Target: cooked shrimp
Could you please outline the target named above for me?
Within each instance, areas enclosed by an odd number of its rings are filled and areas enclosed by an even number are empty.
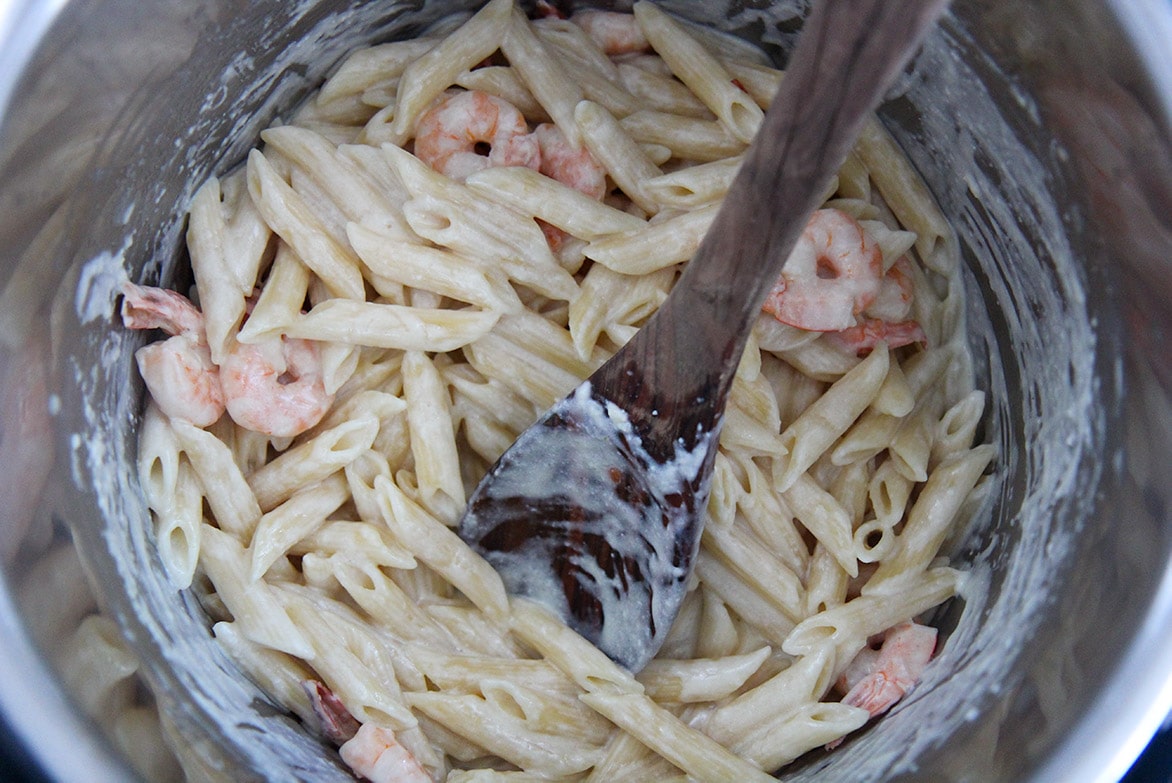
[[[566,19],[565,15],[558,6],[546,0],[537,0],[534,11],[534,17],[539,19],[543,18],[560,19]]]
[[[626,13],[596,10],[580,10],[570,16],[571,21],[580,26],[595,43],[608,55],[628,54],[647,51],[651,48],[634,15]]]
[[[309,700],[323,737],[340,746],[354,737],[360,727],[359,723],[348,710],[337,696],[323,683],[317,680],[309,679],[302,681],[301,685]]]
[[[871,318],[894,323],[906,320],[910,312],[914,293],[914,286],[910,271],[911,262],[906,256],[902,256],[894,263],[883,277],[876,298],[866,309],[864,315]]]
[[[538,142],[540,151],[539,172],[600,202],[607,192],[607,171],[585,147],[576,147],[570,143],[560,129],[549,123],[543,123],[535,129],[534,134]]]
[[[136,351],[135,356],[140,374],[157,405],[168,416],[187,421],[203,428],[217,421],[225,410],[224,394],[218,369],[212,360],[204,329],[203,315],[191,301],[175,291],[126,283],[123,287],[122,319],[125,326],[131,329],[161,329],[171,335],[168,339],[146,345]]]
[[[882,254],[880,248],[855,219],[837,209],[820,209],[813,214],[762,308],[784,323],[811,331],[840,331],[856,325],[858,316],[874,302],[882,285]]]
[[[236,423],[247,429],[276,437],[293,437],[309,429],[319,422],[333,403],[333,395],[325,390],[319,347],[314,341],[282,337],[273,342],[261,344],[238,343],[229,351],[220,368],[220,377],[228,413]]]
[[[358,775],[374,783],[431,783],[431,779],[418,762],[398,741],[390,729],[367,723],[361,726],[353,737],[342,745],[339,751],[343,761]]]
[[[470,90],[449,93],[425,112],[418,121],[414,149],[417,156],[436,170],[461,182],[471,174],[491,166],[521,166],[536,169],[540,166],[540,152],[537,140],[530,132],[523,114],[509,102],[480,91]]]
[[[865,708],[873,717],[882,714],[902,698],[919,679],[935,650],[937,634],[936,629],[912,622],[906,622],[887,630],[879,650],[864,649],[851,664],[839,683],[847,692],[841,701],[845,704]]]
[[[927,341],[927,336],[918,322],[910,320],[893,323],[878,319],[866,319],[860,324],[841,331],[826,334],[823,339],[829,340],[841,350],[859,356],[866,356],[882,341],[891,349],[918,343],[924,345]]]
[[[914,286],[911,276],[909,259],[905,256],[896,261],[882,279],[877,297],[866,309],[859,324],[837,332],[828,333],[825,338],[837,346],[840,350],[862,356],[869,353],[881,342],[885,342],[890,349],[917,343],[925,344],[927,340],[926,334],[918,322],[908,319],[914,294]]]
[[[538,140],[541,157],[539,171],[543,174],[600,202],[607,193],[607,171],[586,148],[573,146],[556,125],[544,123],[535,128],[534,135]],[[548,243],[555,254],[559,252],[569,235],[561,229],[542,221],[537,220]]]
[[[159,328],[171,335],[200,332],[204,329],[203,315],[189,299],[178,292],[151,286],[142,286],[127,282],[121,287],[124,295],[121,312],[124,325],[130,329],[142,330]]]

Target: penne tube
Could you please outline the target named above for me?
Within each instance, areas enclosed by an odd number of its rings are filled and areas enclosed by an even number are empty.
[[[601,264],[594,264],[587,272],[581,283],[578,296],[570,303],[568,326],[577,355],[583,359],[592,355],[600,337],[606,329],[617,324],[634,326],[643,322],[664,300],[675,278],[675,270],[667,269],[647,275],[634,276],[618,273]]]
[[[716,204],[647,224],[645,228],[605,237],[588,244],[585,251],[587,257],[619,273],[631,275],[645,275],[689,260],[698,249],[718,210]]]
[[[794,515],[815,538],[828,549],[842,568],[852,577],[857,576],[858,568],[854,555],[850,515],[832,495],[821,487],[807,474],[802,473],[782,495]]]
[[[512,712],[495,707],[481,696],[466,694],[413,693],[407,696],[410,706],[445,726],[450,730],[522,769],[531,768],[548,769],[552,775],[571,775],[592,767],[600,751],[576,738],[538,732],[529,728],[526,721],[518,719]]]
[[[714,116],[705,104],[685,85],[673,78],[627,63],[620,63],[617,67],[618,77],[626,90],[640,100],[643,106],[653,110],[696,119],[710,119]]]
[[[382,44],[356,50],[346,57],[342,63],[324,82],[317,96],[319,102],[329,103],[348,95],[359,95],[370,88],[401,76],[408,66],[432,49],[439,41],[434,38],[419,38]]]
[[[181,449],[190,461],[209,507],[220,528],[242,539],[249,538],[261,515],[259,504],[227,445],[209,432],[178,420],[172,420],[171,424]]]
[[[249,247],[229,234],[219,181],[213,177],[197,191],[192,201],[186,236],[193,274],[200,292],[200,309],[203,315],[205,332],[212,361],[220,364],[230,347],[231,336],[235,334],[245,315],[245,296],[251,292],[269,233],[268,228],[257,216],[254,221],[258,229],[254,233],[255,242]],[[255,257],[249,263],[252,279],[245,281],[246,273],[239,273],[233,259]]]
[[[371,347],[421,351],[450,351],[472,343],[488,333],[499,318],[499,313],[484,311],[413,308],[408,306],[336,299],[318,304],[288,327],[287,336],[311,340],[328,341]]]
[[[155,509],[155,536],[158,550],[166,571],[176,589],[185,589],[191,585],[198,566],[200,542],[200,533],[203,521],[204,495],[193,470],[187,460],[182,460],[180,464],[174,493],[167,504]]]
[[[504,202],[514,209],[549,223],[576,237],[592,240],[620,232],[639,230],[646,225],[646,221],[602,203],[555,180],[525,167],[491,167],[467,177],[466,185],[485,196]]]
[[[718,558],[702,549],[695,562],[695,569],[706,589],[710,590],[768,642],[780,645],[788,636],[796,624],[786,613],[747,584]]]
[[[763,120],[765,114],[752,98],[733,82],[733,78],[717,59],[706,50],[703,45],[690,36],[681,25],[651,3],[643,0],[634,4],[634,13],[644,34],[653,47],[680,80],[692,90],[726,126],[732,134],[746,144],[751,142]]]
[[[437,368],[424,353],[416,351],[409,351],[404,355],[402,367],[407,424],[420,499],[423,505],[442,519],[446,514],[455,517],[466,503],[455,437],[455,428],[452,421],[450,397]]]
[[[551,120],[547,112],[532,94],[513,68],[506,66],[485,66],[464,72],[458,76],[455,83],[463,88],[487,93],[503,100],[517,108],[529,122],[546,122]]]
[[[298,317],[307,297],[311,278],[310,270],[287,244],[280,242],[266,281],[248,319],[242,326],[237,336],[238,342],[251,344],[260,343],[282,334]]]
[[[586,692],[642,695],[644,688],[628,671],[612,661],[596,647],[572,630],[543,606],[521,597],[511,600],[510,629]]]
[[[358,260],[349,249],[338,244],[329,234],[322,222],[300,196],[281,177],[261,152],[254,150],[248,157],[248,185],[253,200],[266,223],[296,252],[298,256],[322,281],[334,296],[361,301],[366,297]]]
[[[530,22],[519,9],[514,9],[504,38],[500,47],[509,63],[542,107],[563,132],[571,145],[579,148],[582,144],[582,139],[573,120],[575,107],[584,97],[579,84],[569,76],[559,59],[554,56],[533,30]]]
[[[500,48],[509,28],[513,7],[513,0],[491,0],[466,22],[449,35],[444,37],[404,68],[401,75],[390,129],[394,143],[401,145],[411,138],[417,119],[440,94],[454,83],[459,74],[470,69]]]
[[[898,148],[894,140],[875,117],[864,126],[854,152],[867,168],[872,180],[888,206],[902,225],[916,235],[916,249],[921,259],[928,264],[943,258],[937,251],[939,245],[949,243],[951,230],[924,183]],[[938,265],[932,269],[946,275],[951,271],[951,266]]]
[[[378,418],[367,415],[348,420],[284,452],[248,476],[247,481],[263,511],[269,511],[292,496],[300,487],[321,481],[349,464],[372,445],[379,426]]]
[[[650,110],[642,110],[623,117],[620,122],[623,129],[636,141],[642,144],[656,144],[670,149],[673,157],[706,162],[716,162],[740,155],[745,151],[746,143],[735,136],[720,122],[692,118]]]
[[[889,354],[885,344],[881,344],[862,361],[839,379],[813,404],[781,433],[781,441],[786,451],[775,460],[774,467],[775,480],[779,490],[784,492],[829,449],[870,405],[886,380],[890,363]]]
[[[414,502],[392,481],[382,475],[374,479],[374,486],[384,519],[398,543],[411,552],[464,594],[474,605],[494,620],[502,620],[507,614],[508,603],[501,579],[488,563],[459,538],[456,533]]]
[[[761,647],[755,652],[712,659],[675,660],[654,659],[636,676],[644,686],[646,694],[655,700],[680,703],[714,701],[725,698],[741,688],[748,679],[760,666],[770,652],[769,647]]]
[[[247,551],[230,535],[217,528],[205,524],[201,532],[201,566],[215,589],[218,600],[222,602],[244,636],[254,643],[306,660],[314,658],[314,650],[296,622],[286,611],[280,597],[268,583],[249,579],[250,557]]]
[[[733,525],[726,528],[714,527],[703,532],[702,547],[719,559],[744,582],[796,622],[802,615],[804,588],[799,578],[781,560],[766,549],[745,526]]]
[[[825,746],[862,727],[871,717],[867,710],[841,703],[808,702],[779,720],[769,721],[767,725],[759,725],[734,745],[735,751],[765,768],[772,769],[789,763],[808,751]]]
[[[806,576],[805,616],[816,614],[843,603],[846,599],[849,586],[850,577],[825,546],[818,544],[810,560],[809,570]]]
[[[971,447],[977,430],[980,425],[985,406],[985,392],[975,389],[948,409],[935,426],[930,464],[934,466],[956,453]]]
[[[644,183],[663,173],[611,113],[599,104],[583,100],[574,109],[575,126],[581,135],[584,145],[605,168],[612,179],[632,201],[648,214],[655,214],[659,209],[659,205],[645,190]]]
[[[579,697],[588,705],[681,769],[692,779],[702,781],[758,781],[766,783],[775,779],[755,765],[735,755],[713,739],[689,726],[642,694],[601,692],[588,692]]]
[[[727,192],[743,161],[742,155],[735,155],[664,174],[646,182],[644,187],[649,195],[665,206],[680,208],[693,208],[712,203],[723,198]]]
[[[864,588],[864,593],[872,593],[883,589],[885,583],[893,582],[927,568],[952,528],[956,514],[995,455],[994,446],[986,444],[951,456],[935,468],[909,511],[906,523],[899,535],[894,553],[884,560]]]
[[[307,174],[336,208],[344,221],[356,223],[404,241],[416,240],[402,216],[401,210],[408,197],[406,189],[402,186],[392,189],[385,187],[386,183],[368,175],[360,165],[331,142],[310,130],[287,126],[264,130],[262,137],[268,147],[276,150]]]
[[[338,509],[349,497],[350,491],[344,476],[340,471],[327,478],[302,488],[281,504],[263,515],[258,522],[249,547],[251,557],[250,578],[254,581],[261,579],[267,571],[299,541],[321,527],[328,516]]]
[[[241,630],[237,622],[220,621],[211,627],[216,642],[248,677],[254,683],[270,698],[288,708],[308,725],[314,725],[318,718],[315,713],[302,683],[313,679],[313,672],[293,656],[268,648],[249,639]]]
[[[758,727],[772,723],[799,708],[806,703],[820,700],[833,684],[834,650],[828,646],[803,656],[763,682],[716,707],[704,724],[705,731],[716,740],[730,746],[741,742]]]
[[[941,567],[909,575],[907,579],[887,584],[884,591],[864,594],[805,619],[794,628],[782,646],[783,651],[794,656],[807,656],[829,644],[834,646],[836,676],[854,657],[870,637],[936,606],[954,594],[958,583],[959,573],[953,569]]]

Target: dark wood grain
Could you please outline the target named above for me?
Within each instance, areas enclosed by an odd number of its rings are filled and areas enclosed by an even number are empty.
[[[817,4],[806,23],[778,93],[715,222],[663,307],[635,338],[592,378],[596,389],[610,399],[624,402],[644,437],[668,450],[678,438],[711,428],[719,415],[752,323],[821,195],[856,141],[864,121],[907,60],[926,29],[946,4],[946,0],[833,0]]]
[[[828,0],[817,5],[807,23],[779,91],[714,224],[662,308],[634,338],[580,388],[590,399],[624,409],[634,433],[596,437],[589,414],[563,401],[504,454],[474,494],[459,533],[499,571],[509,591],[544,603],[618,662],[636,671],[656,652],[679,608],[700,540],[718,434],[729,389],[752,323],[820,197],[853,145],[865,120],[946,0]],[[660,466],[671,465],[684,452],[690,472],[666,490],[650,476]],[[532,476],[544,477],[535,490]]]

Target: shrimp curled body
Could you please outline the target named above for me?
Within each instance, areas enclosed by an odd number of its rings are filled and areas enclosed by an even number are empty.
[[[586,147],[574,147],[556,125],[542,122],[534,131],[540,150],[539,172],[565,185],[600,202],[607,192],[607,171]]]
[[[537,139],[530,132],[523,114],[509,102],[480,91],[471,90],[450,93],[426,111],[418,121],[414,148],[416,156],[447,177],[462,181],[472,174],[491,166],[522,166],[537,170],[540,164],[540,152]]]
[[[122,320],[127,328],[141,330],[159,328],[171,335],[168,339],[143,346],[135,354],[139,371],[153,399],[164,414],[204,428],[216,422],[226,411],[239,426],[275,437],[293,437],[318,423],[332,404],[334,396],[325,390],[319,349],[313,341],[284,338],[260,344],[233,343],[219,367],[213,362],[206,337],[203,314],[189,299],[173,291],[128,283],[123,286]]]
[[[165,340],[148,344],[138,349],[134,355],[140,374],[160,410],[168,416],[186,421],[198,427],[205,427],[217,421],[225,411],[225,403],[217,366],[213,363],[205,333],[203,315],[190,300],[178,293],[164,289],[128,283],[123,286],[122,320],[126,328],[142,330],[159,328],[171,336]]]
[[[840,686],[847,690],[841,702],[849,705],[864,708],[873,716],[886,712],[910,690],[920,678],[935,650],[937,633],[934,628],[912,622],[905,622],[886,631],[880,649],[876,651],[868,649],[862,651],[843,676]]]
[[[362,724],[355,736],[342,745],[339,752],[344,762],[358,775],[372,783],[431,783],[431,779],[410,752],[400,744],[391,730],[371,723]]]
[[[279,345],[238,343],[225,359],[220,368],[220,377],[228,413],[236,423],[248,429],[275,437],[293,437],[317,424],[333,404],[333,395],[325,390],[319,349],[316,343],[306,340],[281,337]],[[274,348],[279,348],[279,356],[274,356]]]
[[[648,51],[650,46],[635,16],[629,13],[595,10],[581,10],[572,14],[571,21],[580,26],[595,43],[608,55],[630,54]]]
[[[575,147],[555,125],[548,123],[539,124],[533,134],[539,143],[540,155],[539,172],[597,201],[601,201],[607,193],[607,171],[586,147]],[[537,220],[552,250],[556,253],[560,251],[569,235],[559,228]]]
[[[835,209],[820,209],[812,215],[763,308],[782,322],[806,330],[823,332],[840,331],[856,325],[858,316],[879,296],[883,277],[881,249],[858,222],[845,213]]]

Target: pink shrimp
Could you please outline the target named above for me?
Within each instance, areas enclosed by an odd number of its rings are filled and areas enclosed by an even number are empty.
[[[308,697],[314,714],[318,721],[320,731],[326,739],[340,746],[353,738],[360,728],[360,724],[348,710],[337,696],[323,683],[317,680],[308,679],[301,682],[302,688]]]
[[[540,155],[539,172],[600,202],[607,193],[607,171],[586,148],[573,146],[557,126],[549,123],[543,123],[535,128],[534,135],[539,143]],[[566,232],[543,221],[537,221],[554,253],[559,251],[568,236]]]
[[[877,651],[867,648],[860,652],[840,680],[839,687],[846,690],[842,703],[863,708],[873,716],[884,713],[903,697],[919,679],[935,650],[937,635],[936,629],[908,621],[885,631],[881,647]]]
[[[580,10],[570,16],[571,21],[580,26],[595,43],[609,56],[649,51],[650,46],[633,14],[627,13],[597,10]]]
[[[398,742],[392,730],[369,723],[362,725],[354,736],[342,745],[339,751],[343,761],[358,775],[374,783],[431,783],[431,779],[411,753]]]
[[[236,344],[221,363],[220,376],[227,411],[236,423],[247,429],[277,437],[293,437],[309,429],[319,422],[333,403],[333,395],[325,390],[319,347],[315,342],[281,336],[277,341],[263,344]]]
[[[828,340],[842,351],[861,356],[869,354],[880,342],[884,342],[891,349],[913,344],[926,344],[928,338],[919,323],[913,320],[890,322],[879,319],[866,319],[861,324],[836,332],[827,333],[823,339]]]
[[[225,411],[225,400],[218,369],[212,361],[204,329],[203,316],[191,301],[176,292],[154,287],[136,285],[128,282],[123,287],[122,319],[125,326],[131,329],[161,329],[171,336],[166,340],[149,344],[137,350],[135,356],[140,374],[157,405],[167,415],[203,427],[216,422]]]
[[[537,0],[534,10],[534,18],[566,19],[565,15],[558,6],[546,0]]]
[[[914,294],[914,285],[911,275],[909,259],[905,256],[897,260],[883,277],[878,295],[865,311],[859,324],[837,332],[828,333],[824,338],[843,351],[863,356],[869,353],[881,342],[885,342],[891,349],[913,344],[927,344],[927,337],[919,323],[908,318]]]
[[[421,116],[417,125],[414,151],[417,156],[436,170],[461,182],[471,174],[491,166],[523,166],[537,170],[540,164],[540,152],[537,139],[530,133],[523,114],[510,103],[487,93],[473,90],[448,93]]]
[[[539,171],[549,177],[600,202],[607,192],[607,171],[586,148],[573,146],[558,127],[548,122],[537,126],[534,133],[539,145],[540,153]]]
[[[896,323],[908,319],[914,294],[914,283],[911,276],[911,262],[907,256],[902,256],[891,266],[883,277],[876,298],[866,309],[864,314],[868,317],[892,323]]]
[[[762,308],[782,322],[805,330],[827,332],[840,331],[856,325],[858,316],[876,300],[882,284],[882,252],[858,222],[845,213],[835,209],[820,209],[813,214]]]

